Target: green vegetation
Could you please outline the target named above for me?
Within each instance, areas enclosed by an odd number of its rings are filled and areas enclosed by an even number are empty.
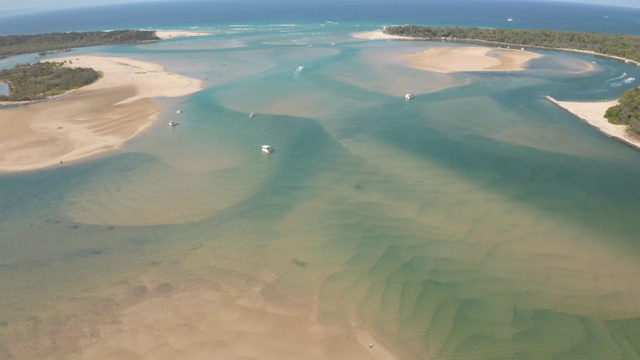
[[[610,123],[628,125],[628,130],[636,134],[640,134],[640,88],[633,88],[624,93],[620,99],[618,104],[608,109],[605,114],[605,118],[607,118]]]
[[[45,98],[61,94],[69,90],[74,89],[90,84],[99,78],[100,74],[94,70],[89,68],[76,68],[62,67],[63,63],[42,62],[28,65],[19,65],[11,69],[0,71],[0,81],[7,82],[10,86],[10,91],[9,95],[0,95],[0,101],[28,101],[45,99]]]
[[[558,49],[568,49],[594,52],[602,55],[613,56],[640,62],[640,36],[617,34],[611,34],[541,30],[501,29],[489,29],[473,27],[466,28],[454,27],[436,27],[409,25],[407,26],[393,26],[385,28],[384,32],[391,35],[399,35],[425,39],[429,40],[452,39],[471,41],[482,41],[509,45],[539,47]]]
[[[119,30],[115,31],[54,33],[34,35],[16,35],[0,36],[0,59],[11,56],[22,54],[45,52],[81,47],[104,45],[133,43],[145,41],[160,40],[153,31]]]

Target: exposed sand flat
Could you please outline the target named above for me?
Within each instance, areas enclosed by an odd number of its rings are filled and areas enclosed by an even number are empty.
[[[149,99],[156,97],[177,97],[200,91],[202,81],[167,72],[161,65],[125,58],[85,56],[50,59],[57,62],[70,61],[67,66],[90,67],[102,72],[104,76],[93,84],[71,92],[66,96],[48,101],[29,104],[19,108],[1,109],[0,124],[0,172],[23,171],[43,168],[89,157],[93,155],[120,148],[125,142],[149,127],[158,119],[161,109]]]
[[[413,38],[404,36],[394,35],[385,34],[382,30],[375,30],[377,31],[360,32],[351,34],[353,37],[363,39],[372,40],[395,39],[400,39],[413,40]]]
[[[402,58],[410,61],[415,68],[431,71],[446,73],[469,71],[515,71],[524,70],[524,67],[528,61],[542,57],[541,55],[522,50],[499,49],[480,46],[465,46],[463,47],[434,47],[414,54],[404,55]]]
[[[617,100],[602,102],[578,102],[558,101],[549,96],[545,96],[548,100],[571,113],[606,135],[640,150],[640,139],[629,134],[625,125],[615,125],[608,122],[604,115],[607,109],[617,104]]]
[[[197,31],[190,31],[170,30],[158,30],[157,32],[156,30],[156,35],[161,39],[165,39],[182,37],[203,36],[210,35],[210,33]]]
[[[80,314],[53,331],[44,324],[35,326],[10,345],[10,351],[16,359],[260,359],[342,359],[365,360],[396,360],[396,356],[368,332],[354,323],[334,321],[324,322],[314,319],[312,314],[302,312],[297,309],[270,308],[270,303],[259,290],[239,284],[231,285],[208,281],[189,286],[175,286],[171,283],[137,286],[128,300],[105,300],[102,305],[90,305],[90,311]]]

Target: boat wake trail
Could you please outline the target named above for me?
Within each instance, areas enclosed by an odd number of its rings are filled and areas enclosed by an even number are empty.
[[[606,86],[607,85],[610,87],[615,87],[620,86],[620,83],[616,82],[626,77],[627,76],[626,72],[621,75],[620,76],[605,80],[603,84],[604,85]]]
[[[625,72],[623,72],[623,74],[617,77],[616,77],[606,80],[606,82],[612,82],[618,80],[620,80],[627,76],[627,73]]]

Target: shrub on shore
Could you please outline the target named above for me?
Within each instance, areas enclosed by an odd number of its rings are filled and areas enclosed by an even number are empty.
[[[608,109],[605,114],[605,118],[607,118],[610,123],[627,125],[629,130],[630,131],[636,134],[640,134],[640,88],[636,88],[626,91],[620,99],[618,104]]]

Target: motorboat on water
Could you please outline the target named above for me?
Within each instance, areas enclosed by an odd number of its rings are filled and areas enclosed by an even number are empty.
[[[255,116],[254,112],[252,112],[249,114],[249,118],[253,118]]]
[[[408,100],[410,100],[414,98],[414,94],[410,93],[408,93],[405,95],[405,99]]]
[[[170,121],[168,124],[173,127],[177,126],[178,125],[180,124],[174,121]]]
[[[262,152],[267,153],[271,153],[273,152],[273,148],[271,146],[267,145],[262,145],[261,150],[262,148]]]

